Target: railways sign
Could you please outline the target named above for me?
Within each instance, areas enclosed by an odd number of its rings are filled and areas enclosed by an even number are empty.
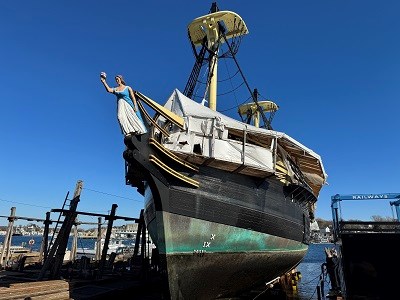
[[[377,199],[389,199],[390,197],[386,194],[372,194],[370,195],[353,195],[352,198],[354,200],[360,200]]]
[[[333,196],[332,197],[332,202],[335,202],[343,200],[381,200],[396,199],[400,199],[400,193],[396,194],[397,193],[386,193],[384,194],[361,194],[341,195],[337,194]]]

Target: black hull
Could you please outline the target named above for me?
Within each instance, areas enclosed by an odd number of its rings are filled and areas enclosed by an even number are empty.
[[[273,279],[282,275],[282,270],[288,271],[301,260],[305,253],[305,251],[294,253],[238,253],[206,254],[208,257],[193,258],[193,255],[172,255],[167,258],[167,262],[170,267],[168,270],[169,277],[175,279],[173,284],[170,284],[170,294],[175,296],[171,299],[214,299],[232,297],[238,296],[241,292],[245,292],[251,287],[265,283],[268,277],[262,274],[267,274]]]
[[[150,234],[162,257],[163,265],[168,275],[170,294],[172,299],[210,299],[221,297],[234,296],[260,282],[270,280],[282,275],[297,265],[305,255],[309,241],[309,230],[310,218],[307,208],[310,197],[309,192],[300,187],[286,187],[274,177],[262,179],[228,172],[200,165],[198,173],[194,174],[179,170],[200,183],[200,187],[196,189],[183,184],[154,167],[146,158],[154,153],[147,143],[147,135],[124,140],[128,147],[124,154],[127,164],[127,183],[137,187],[145,196],[145,221]]]

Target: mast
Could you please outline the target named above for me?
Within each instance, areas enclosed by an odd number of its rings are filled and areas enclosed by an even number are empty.
[[[256,113],[255,111],[254,120],[254,125],[255,127],[259,127],[260,115],[260,111],[257,109]],[[254,89],[253,95],[253,99],[255,99],[254,103],[255,101],[256,103],[258,99],[258,93],[257,89]]]
[[[211,51],[212,55],[210,62],[209,69],[210,70],[209,77],[209,94],[208,92],[209,100],[209,108],[216,111],[217,86],[218,68],[218,64],[219,36],[218,25],[214,18],[210,18],[209,20],[204,20],[204,24],[207,29],[207,35],[208,47]]]
[[[225,40],[247,34],[248,32],[246,25],[240,16],[233,12],[229,11],[214,11],[218,8],[214,4],[210,14],[197,18],[188,25],[189,38],[194,46],[201,46],[204,38],[206,38],[207,44],[207,49],[210,54],[209,65],[209,72],[208,81],[209,85],[208,90],[208,100],[210,109],[216,110],[217,100],[217,89],[218,67],[218,57],[219,47],[221,43],[225,42]]]
[[[219,25],[216,21],[214,17],[211,17],[207,23],[207,19],[203,21],[204,25],[207,30],[206,36],[207,34],[208,47],[211,51],[212,55],[210,62],[209,69],[210,70],[209,77],[210,86],[209,87],[209,108],[216,111],[217,91],[218,64],[219,40]],[[218,8],[215,2],[212,5],[210,13],[218,12]]]

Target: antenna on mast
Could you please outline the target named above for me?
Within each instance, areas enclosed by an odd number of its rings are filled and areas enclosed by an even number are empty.
[[[219,9],[216,2],[213,2],[211,6],[209,14],[210,13],[214,13],[218,11],[219,11]]]

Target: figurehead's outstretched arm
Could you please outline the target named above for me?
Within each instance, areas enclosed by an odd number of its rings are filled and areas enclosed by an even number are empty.
[[[101,75],[100,79],[104,86],[107,92],[112,93],[113,93],[113,89],[107,84],[105,76],[101,74]]]

